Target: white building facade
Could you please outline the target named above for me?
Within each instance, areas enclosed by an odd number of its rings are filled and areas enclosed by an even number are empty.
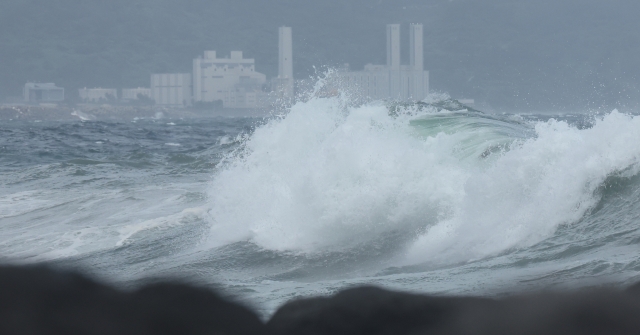
[[[23,97],[25,102],[36,103],[44,102],[42,103],[60,102],[64,101],[64,88],[58,87],[53,83],[26,83],[23,92]]]
[[[388,24],[387,29],[387,66],[381,65],[366,64],[363,71],[350,71],[346,69],[337,73],[345,86],[355,88],[364,95],[373,99],[411,100],[416,101],[422,100],[429,94],[429,72],[424,70],[423,24],[410,24],[410,65],[401,65],[400,44],[400,24]]]
[[[149,88],[145,88],[140,87],[136,88],[122,89],[121,99],[125,101],[129,101],[138,100],[139,96],[149,98],[151,98],[151,89]]]
[[[79,89],[79,95],[80,99],[84,102],[97,103],[101,103],[105,102],[114,101],[118,98],[117,89],[107,88],[88,88],[84,87],[86,88]]]
[[[264,106],[267,96],[263,91],[263,86],[266,82],[266,75],[255,71],[255,59],[244,59],[241,51],[232,51],[229,58],[217,58],[216,51],[205,51],[204,56],[193,60],[193,97],[195,102],[209,102],[222,101],[224,108],[258,108]]]
[[[156,105],[179,107],[190,106],[192,105],[192,76],[188,73],[167,73],[163,74],[151,74],[151,85],[150,92],[151,98],[155,101]]]

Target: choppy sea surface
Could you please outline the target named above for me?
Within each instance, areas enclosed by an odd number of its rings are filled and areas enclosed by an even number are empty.
[[[392,114],[382,102],[350,107],[338,98],[316,98],[293,106],[287,113],[266,118],[145,119],[119,122],[79,121],[4,121],[0,126],[0,261],[19,264],[45,262],[82,270],[125,286],[134,286],[149,278],[178,278],[216,287],[243,298],[266,315],[292,297],[327,294],[352,285],[372,284],[399,290],[445,294],[499,294],[531,289],[609,284],[623,285],[640,279],[640,117],[614,111],[604,114],[490,115],[470,110],[450,111],[433,108],[417,109],[407,106]]]

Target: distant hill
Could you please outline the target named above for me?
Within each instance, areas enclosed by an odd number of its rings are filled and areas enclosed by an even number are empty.
[[[637,106],[640,99],[640,0],[620,0],[421,0],[239,0],[231,1],[209,0],[2,0],[0,4],[0,96],[19,96],[25,81],[53,81],[73,95],[78,87],[133,87],[149,85],[149,74],[155,72],[189,72],[193,59],[205,50],[217,50],[221,55],[237,49],[256,59],[257,69],[270,77],[277,73],[277,27],[284,25],[292,26],[294,35],[294,71],[299,78],[312,75],[315,67],[348,63],[356,69],[369,62],[385,63],[385,23],[403,23],[403,57],[408,58],[408,22],[422,22],[425,26],[425,64],[431,75],[431,89],[448,92],[453,96],[473,98],[484,108],[498,110],[539,110]]]

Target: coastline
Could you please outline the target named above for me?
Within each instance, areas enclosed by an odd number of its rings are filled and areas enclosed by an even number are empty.
[[[150,106],[125,106],[103,105],[88,105],[66,106],[24,105],[0,105],[0,121],[72,121],[76,120],[85,121],[129,121],[138,119],[185,118],[213,118],[218,117],[229,118],[240,117],[261,118],[270,116],[269,109],[233,109],[203,110]]]

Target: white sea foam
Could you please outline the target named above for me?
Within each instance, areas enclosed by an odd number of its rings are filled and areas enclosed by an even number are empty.
[[[467,164],[473,164],[475,157],[469,161],[458,157],[460,145],[469,134],[440,134],[430,137],[421,136],[409,123],[416,115],[391,117],[384,105],[376,104],[350,108],[345,107],[340,99],[315,99],[295,105],[287,116],[258,128],[245,144],[245,150],[238,153],[236,158],[215,177],[210,192],[212,229],[211,240],[214,246],[240,240],[250,240],[267,249],[312,252],[345,248],[377,238],[388,232],[417,231],[450,216],[463,197],[463,186],[468,177]],[[479,156],[485,148],[477,148]]]
[[[426,132],[421,122],[433,122],[433,115],[411,114],[392,118],[384,105],[374,104],[357,107],[347,107],[337,99],[315,99],[295,105],[286,116],[258,128],[245,144],[216,174],[209,191],[211,230],[209,246],[218,246],[246,239],[266,249],[310,253],[345,249],[399,232],[409,236],[405,241],[406,255],[401,262],[407,264],[426,262],[455,262],[472,260],[516,247],[531,245],[553,234],[558,225],[576,222],[598,202],[597,190],[607,176],[636,166],[640,153],[640,118],[627,116],[614,111],[596,123],[592,129],[579,130],[563,122],[538,123],[535,127],[536,136],[524,141],[504,135],[503,129],[512,126],[506,123],[480,127],[464,127],[459,125],[433,126]],[[485,153],[499,143],[511,145],[511,149],[486,157]]]
[[[120,247],[130,242],[131,237],[136,234],[146,230],[157,229],[165,229],[181,225],[187,222],[191,222],[195,219],[200,219],[203,215],[204,210],[199,208],[188,208],[178,213],[162,217],[154,218],[137,223],[121,227],[117,229],[119,235],[119,239],[115,246]]]
[[[406,261],[410,263],[419,263],[428,260],[443,262],[464,261],[482,257],[513,248],[530,246],[553,234],[558,225],[577,223],[599,200],[598,190],[608,176],[616,174],[629,176],[637,174],[640,155],[640,117],[631,117],[615,111],[597,121],[591,129],[578,130],[564,122],[551,121],[537,124],[535,128],[537,135],[499,157],[489,168],[473,170],[464,186],[464,196],[453,217],[438,223],[421,236],[409,250]]]
[[[21,215],[35,210],[59,205],[62,201],[57,202],[46,198],[48,192],[40,190],[34,190],[32,191],[25,191],[4,195],[0,195],[0,219]]]

